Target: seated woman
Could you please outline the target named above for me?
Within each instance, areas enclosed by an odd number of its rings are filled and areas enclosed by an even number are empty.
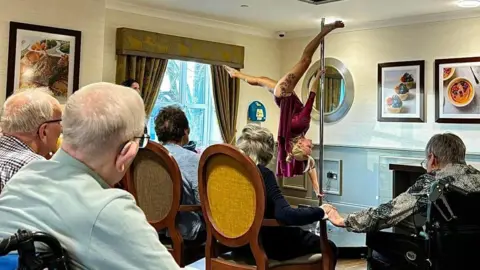
[[[168,106],[161,109],[155,119],[155,131],[159,140],[175,159],[179,167],[182,177],[183,185],[182,190],[182,200],[181,204],[186,205],[200,205],[200,200],[198,190],[198,168],[200,159],[200,155],[182,147],[189,142],[189,135],[190,131],[188,119],[183,111],[178,106]],[[206,238],[206,234],[204,222],[201,213],[191,212],[180,213],[177,219],[177,225],[184,239],[188,241],[204,242]]]
[[[283,196],[278,186],[274,173],[266,167],[271,161],[274,155],[274,138],[272,133],[267,129],[254,124],[248,124],[242,131],[241,135],[237,143],[237,147],[252,159],[257,165],[262,175],[265,184],[266,192],[266,199],[265,218],[274,219],[285,225],[296,226],[306,225],[321,220],[326,217],[326,213],[335,209],[330,205],[323,205],[319,208],[292,208]],[[286,260],[305,255],[315,253],[321,253],[320,246],[320,237],[315,234],[304,230],[298,227],[263,227],[260,233],[261,241],[268,258],[276,260]],[[250,251],[249,246],[245,246],[235,251],[241,253]],[[330,241],[329,242],[336,256],[336,247],[334,243]]]

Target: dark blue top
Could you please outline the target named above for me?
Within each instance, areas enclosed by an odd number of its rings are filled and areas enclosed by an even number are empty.
[[[318,207],[298,208],[291,207],[282,194],[277,183],[274,173],[269,169],[262,165],[257,165],[262,175],[265,185],[266,197],[265,218],[270,219],[276,219],[280,224],[291,226],[303,226],[320,220],[325,216],[324,210]],[[274,229],[280,229],[279,227]]]

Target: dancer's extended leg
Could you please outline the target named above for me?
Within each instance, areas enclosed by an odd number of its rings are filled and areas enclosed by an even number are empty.
[[[329,33],[335,29],[344,27],[343,22],[339,21],[332,24],[325,25],[324,29],[306,46],[304,50],[301,58],[299,62],[285,75],[280,79],[274,90],[274,95],[278,97],[286,96],[291,95],[295,87],[299,80],[304,74],[308,68],[311,63],[313,55],[319,46],[323,38]]]
[[[260,86],[266,88],[271,92],[273,93],[273,90],[277,84],[277,81],[267,77],[262,76],[260,77],[253,76],[245,74],[231,67],[224,65],[224,69],[229,73],[230,77],[235,78],[237,78],[246,82],[251,85],[256,86]]]

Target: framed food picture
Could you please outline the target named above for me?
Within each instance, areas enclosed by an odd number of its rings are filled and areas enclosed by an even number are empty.
[[[480,57],[472,57],[468,58],[435,59],[435,96],[436,110],[435,115],[437,123],[480,123]]]
[[[417,61],[394,62],[378,64],[378,71],[377,120],[380,122],[424,122],[424,69],[425,61],[419,60]]]
[[[54,95],[61,103],[65,103],[68,96],[78,89],[79,83],[80,52],[81,44],[81,32],[79,31],[27,24],[15,22],[10,22],[9,50],[8,57],[7,84],[7,97],[11,95],[15,90],[19,89],[47,87],[52,91]]]

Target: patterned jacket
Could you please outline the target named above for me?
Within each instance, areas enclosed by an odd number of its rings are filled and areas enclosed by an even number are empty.
[[[451,164],[439,170],[420,176],[414,185],[406,191],[387,203],[382,204],[376,208],[370,208],[348,215],[345,220],[345,226],[348,231],[359,232],[367,232],[380,230],[394,226],[411,215],[419,213],[426,216],[427,195],[433,182],[440,179],[444,179],[450,183],[469,192],[476,192],[480,191],[480,171],[469,165],[461,164]]]

